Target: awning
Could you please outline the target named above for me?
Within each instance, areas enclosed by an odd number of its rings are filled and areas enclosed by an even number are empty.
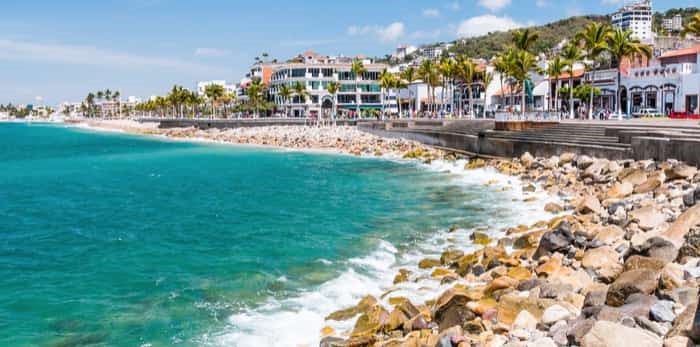
[[[381,109],[381,105],[379,104],[362,104],[364,105],[360,105],[359,109],[361,110],[376,109]],[[357,106],[355,105],[342,105],[338,108],[349,110],[357,110]]]
[[[541,81],[533,90],[533,95],[538,96],[546,96],[548,93],[548,81]]]

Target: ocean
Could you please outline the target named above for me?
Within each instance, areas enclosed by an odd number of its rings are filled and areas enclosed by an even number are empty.
[[[445,285],[429,280],[392,285],[393,277],[400,268],[416,270],[418,259],[438,256],[445,247],[475,250],[468,237],[476,227],[498,237],[505,227],[551,218],[541,207],[553,198],[537,191],[538,201],[526,203],[518,181],[489,170],[463,171],[464,162],[423,164],[413,161],[368,158],[257,147],[226,145],[103,132],[57,124],[0,123],[0,346],[318,346],[320,328],[328,324],[340,332],[352,329],[352,322],[324,322],[325,315],[355,303],[367,293],[378,296],[387,291],[416,300],[433,299]]]

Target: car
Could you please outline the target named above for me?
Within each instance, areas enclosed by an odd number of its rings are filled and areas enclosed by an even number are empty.
[[[628,119],[626,114],[622,113],[612,113],[608,116],[608,120],[621,121],[627,119]]]
[[[641,118],[658,117],[662,115],[656,109],[652,108],[643,108],[636,112],[632,114],[637,118]]]

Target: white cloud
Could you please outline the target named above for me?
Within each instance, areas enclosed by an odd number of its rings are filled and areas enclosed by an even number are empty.
[[[510,5],[511,1],[512,0],[479,0],[479,5],[492,11],[497,11],[502,9]]]
[[[214,48],[196,48],[195,52],[193,53],[197,56],[206,57],[221,57],[226,56],[230,54],[230,52],[226,50]]]
[[[448,10],[457,11],[461,9],[461,5],[459,1],[454,1],[449,3],[445,6]]]
[[[492,15],[481,15],[483,16],[478,16],[467,19],[461,22],[457,29],[457,37],[472,37],[485,35],[491,32],[502,31],[506,31],[524,26],[522,24],[517,22],[510,17],[506,16],[500,17]]]
[[[95,47],[27,42],[0,39],[0,60],[37,61],[52,63],[74,64],[118,68],[162,68],[176,70],[185,70],[210,73],[228,73],[229,71],[225,69],[190,62],[174,58],[166,58],[142,56],[133,54],[102,50]]]
[[[352,26],[348,28],[348,34],[352,36],[376,35],[381,42],[392,42],[396,41],[400,38],[405,35],[405,25],[401,22],[395,22],[385,26]]]
[[[439,17],[440,15],[440,11],[437,9],[431,8],[427,8],[429,9],[424,9],[422,12],[423,16],[428,17]]]

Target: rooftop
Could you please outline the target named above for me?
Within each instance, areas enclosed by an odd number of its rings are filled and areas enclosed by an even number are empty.
[[[671,51],[667,52],[659,57],[660,59],[667,58],[696,54],[700,53],[700,45],[696,45],[696,46],[688,48],[676,50]]]

